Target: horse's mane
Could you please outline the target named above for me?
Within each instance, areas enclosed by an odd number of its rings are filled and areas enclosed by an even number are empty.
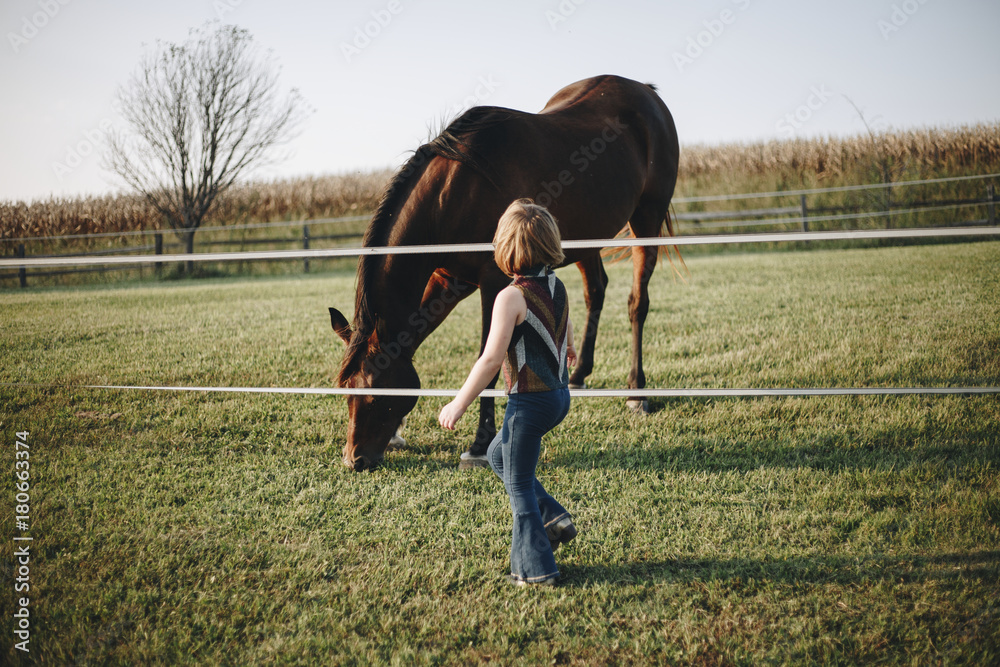
[[[363,247],[385,246],[398,219],[397,215],[434,156],[456,161],[473,169],[498,188],[493,170],[481,152],[477,136],[481,132],[501,123],[520,113],[506,108],[481,106],[470,109],[449,123],[437,136],[418,148],[393,177],[383,191],[362,242]],[[369,347],[371,335],[376,329],[377,322],[370,303],[370,289],[381,274],[381,256],[366,255],[361,257],[358,268],[355,310],[351,339],[342,363],[338,379],[341,386],[357,370]]]

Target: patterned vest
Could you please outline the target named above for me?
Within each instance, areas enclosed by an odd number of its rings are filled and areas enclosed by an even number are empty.
[[[548,267],[536,271],[531,271],[530,275],[518,275],[511,284],[520,290],[527,304],[525,320],[514,327],[503,367],[503,371],[507,394],[541,392],[568,386],[567,350],[568,336],[568,304],[565,286]]]

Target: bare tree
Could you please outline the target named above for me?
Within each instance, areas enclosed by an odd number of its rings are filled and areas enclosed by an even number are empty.
[[[294,88],[283,98],[278,97],[278,70],[270,54],[261,55],[246,29],[209,23],[191,32],[187,41],[181,44],[157,42],[157,48],[146,55],[126,85],[118,89],[121,116],[126,120],[127,130],[112,132],[105,166],[144,196],[164,217],[190,254],[193,250],[194,235],[219,195],[250,170],[277,161],[273,149],[294,137],[305,117],[303,99]],[[193,271],[193,262],[187,262],[187,272]]]

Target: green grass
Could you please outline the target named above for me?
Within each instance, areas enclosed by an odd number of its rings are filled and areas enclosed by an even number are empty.
[[[355,475],[339,463],[347,419],[344,400],[330,397],[151,393],[3,386],[0,395],[4,469],[0,523],[13,527],[14,431],[31,431],[31,654],[13,650],[13,532],[0,542],[4,661],[13,664],[613,664],[995,664],[1000,658],[1000,402],[998,396],[659,400],[648,417],[630,416],[619,399],[577,399],[563,425],[544,441],[539,477],[573,514],[582,534],[556,554],[563,580],[555,590],[515,589],[504,581],[511,524],[502,485],[487,471],[457,471],[457,458],[473,436],[473,413],[451,434],[436,427],[436,413],[447,399],[422,399],[409,418],[406,448],[390,453],[383,468]],[[651,387],[950,386],[1000,384],[1000,244],[978,244],[690,258],[687,283],[658,270],[646,333],[646,373]],[[0,383],[329,386],[344,347],[329,329],[327,306],[351,310],[353,272],[317,276],[211,280],[150,286],[30,289],[2,293]],[[458,387],[477,354],[478,299],[466,301],[417,354],[424,387]],[[624,387],[629,354],[625,304],[630,266],[614,265],[591,387]],[[578,273],[560,271],[570,290],[574,320],[584,321]]]

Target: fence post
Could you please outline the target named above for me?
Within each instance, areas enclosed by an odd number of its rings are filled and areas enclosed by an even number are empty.
[[[158,232],[154,234],[154,247],[155,245],[154,253],[157,255],[163,255],[163,238],[162,233]],[[154,267],[155,273],[158,278],[162,277],[163,262],[155,262]]]
[[[807,219],[808,212],[806,196],[804,194],[800,196],[801,212],[801,226],[803,232],[809,232],[809,227]]]
[[[996,225],[996,213],[995,209],[996,197],[994,186],[993,184],[988,184],[987,189],[987,196],[988,202],[987,206],[988,214],[988,223],[991,227]]]
[[[26,275],[26,267],[22,266],[18,268],[18,274],[20,285],[23,289],[27,286]],[[25,245],[21,243],[17,245],[16,256],[19,258],[25,258]]]
[[[303,249],[308,250],[310,245],[309,226],[304,224],[303,229]],[[310,269],[309,260],[308,258],[304,258],[304,272],[309,273]]]

